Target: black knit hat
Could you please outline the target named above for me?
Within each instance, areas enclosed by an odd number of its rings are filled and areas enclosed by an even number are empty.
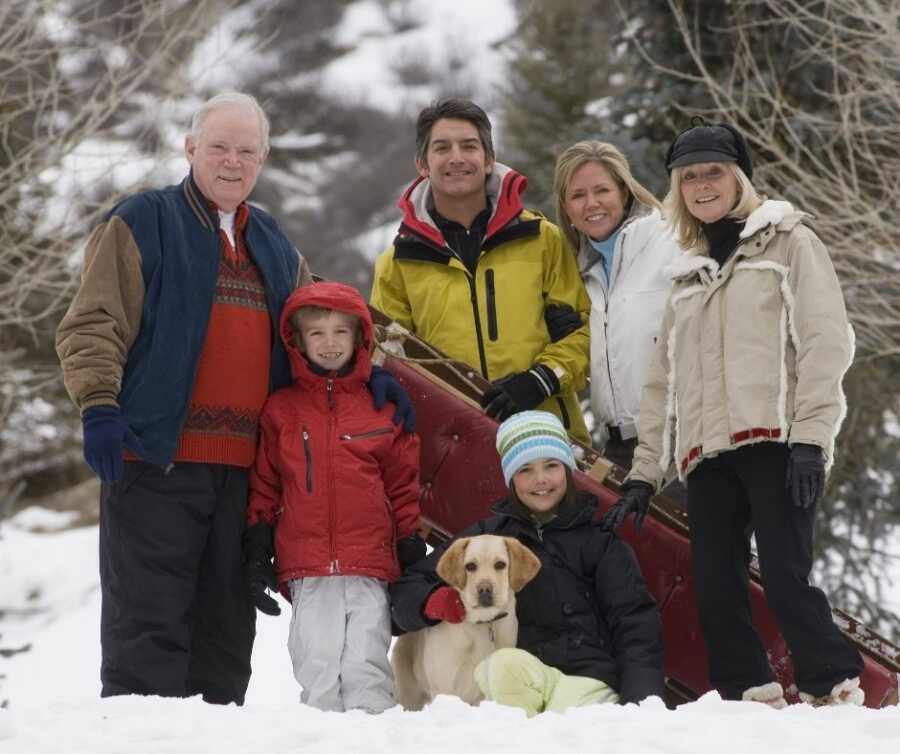
[[[691,126],[679,134],[668,149],[666,156],[666,168],[670,174],[673,168],[699,163],[712,162],[736,162],[748,178],[752,178],[753,168],[748,147],[742,135],[731,125],[724,123],[707,123],[702,117],[696,116],[691,120]]]

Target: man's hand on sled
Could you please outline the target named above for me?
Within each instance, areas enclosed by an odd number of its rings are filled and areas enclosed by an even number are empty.
[[[481,399],[481,404],[487,414],[501,422],[517,412],[534,409],[545,400],[559,391],[560,383],[554,371],[541,363],[526,371],[518,373],[496,381],[485,392]]]

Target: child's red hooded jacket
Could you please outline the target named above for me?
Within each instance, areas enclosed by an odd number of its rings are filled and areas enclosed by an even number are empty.
[[[275,526],[275,568],[280,583],[296,578],[331,575],[365,575],[391,581],[400,576],[395,543],[414,532],[419,524],[418,487],[419,439],[392,423],[393,405],[376,410],[366,384],[370,376],[373,324],[366,304],[356,290],[340,283],[320,282],[297,289],[286,301],[280,320],[280,334],[289,355],[294,383],[269,397],[261,417],[260,444],[250,478],[249,525],[262,520]],[[322,376],[315,373],[294,342],[289,316],[303,305],[320,306],[355,315],[361,320],[363,343],[357,347],[352,371],[344,376]]]

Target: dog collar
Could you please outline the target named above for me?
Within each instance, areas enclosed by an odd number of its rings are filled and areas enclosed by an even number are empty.
[[[501,612],[491,619],[487,620],[476,621],[476,624],[489,624],[499,620],[508,616],[508,612]]]

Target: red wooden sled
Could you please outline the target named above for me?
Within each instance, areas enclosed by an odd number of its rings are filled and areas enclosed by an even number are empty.
[[[417,411],[417,427],[421,440],[421,506],[424,522],[434,540],[445,539],[486,515],[491,504],[507,494],[495,448],[496,422],[481,411],[476,400],[487,383],[469,367],[458,363],[416,363],[387,356],[384,366],[397,376],[411,396]],[[620,534],[634,547],[650,590],[660,606],[664,625],[665,665],[669,695],[673,703],[693,699],[709,690],[706,655],[699,628],[690,562],[690,545],[685,511],[662,496],[657,496],[638,539],[627,522]],[[840,610],[834,616],[844,633],[861,651],[866,661],[861,683],[866,693],[866,705],[875,708],[898,703],[898,674],[900,670],[900,649]],[[788,692],[788,701],[797,701],[790,658],[757,578],[750,588],[755,623],[765,644],[776,676]],[[576,475],[578,486],[595,494],[604,510],[616,501],[623,470],[609,464],[589,448],[584,448],[584,458]],[[403,343],[407,357],[427,359],[435,353],[412,338]],[[381,326],[390,323],[379,311],[372,313]]]

